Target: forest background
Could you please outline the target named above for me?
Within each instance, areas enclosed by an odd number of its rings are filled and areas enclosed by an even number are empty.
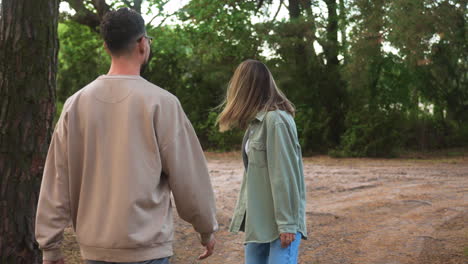
[[[41,255],[34,237],[34,220],[44,164],[53,129],[53,119],[60,115],[65,99],[99,76],[107,73],[110,61],[99,35],[99,23],[108,11],[127,6],[139,11],[146,20],[148,34],[154,37],[151,61],[143,77],[176,95],[194,126],[205,150],[219,152],[240,149],[242,131],[219,133],[215,123],[229,80],[238,64],[247,58],[264,61],[271,70],[278,85],[297,106],[296,122],[304,154],[328,154],[335,157],[393,157],[414,151],[418,158],[439,149],[462,157],[468,145],[468,77],[467,0],[117,0],[0,0],[0,263],[41,264]],[[304,261],[322,257],[321,249],[328,254],[324,263],[356,258],[358,263],[381,263],[394,258],[393,251],[403,258],[426,256],[424,252],[443,254],[441,263],[467,257],[466,234],[458,223],[466,223],[466,166],[465,158],[457,160],[426,160],[431,166],[422,166],[412,159],[406,164],[417,165],[414,170],[396,160],[384,166],[375,159],[367,166],[364,159],[342,159],[334,165],[320,166],[320,159],[305,158],[305,177],[309,184],[308,225],[323,231],[310,240]],[[226,227],[235,202],[235,185],[240,183],[242,166],[238,153],[218,154],[207,152],[208,162],[222,206],[219,217]],[[234,242],[223,252],[234,252],[232,263],[239,263],[239,253],[229,249],[241,249],[241,238],[231,238],[225,229],[225,241]],[[357,231],[352,243],[342,237],[348,235],[341,227],[355,229],[349,223],[366,230]],[[389,250],[386,243],[380,250],[376,237],[403,248]],[[238,160],[216,160],[217,155],[236,155]],[[327,240],[333,241],[332,249],[319,247]],[[436,230],[454,229],[449,236]],[[350,200],[349,192],[354,192],[358,200]],[[357,163],[361,164],[362,173],[354,170]],[[375,220],[375,212],[387,225]],[[363,262],[359,254],[372,257]],[[428,231],[419,227],[438,226]],[[361,244],[366,252],[356,253]],[[348,247],[349,252],[337,253]],[[326,222],[329,230],[321,225]]]
[[[215,121],[230,78],[237,65],[245,59],[261,59],[270,69],[278,85],[297,107],[296,121],[302,147],[306,154],[323,153],[335,156],[395,156],[407,150],[427,151],[468,145],[468,75],[467,0],[461,0],[258,0],[254,1],[234,0],[113,0],[89,1],[70,0],[61,2],[58,33],[60,42],[57,85],[57,117],[66,98],[108,70],[110,60],[103,47],[98,28],[100,20],[107,11],[125,6],[133,8],[145,16],[148,34],[154,38],[149,68],[143,75],[146,79],[171,92],[179,98],[201,141],[205,150],[227,151],[238,148],[241,141],[242,131],[219,133]]]

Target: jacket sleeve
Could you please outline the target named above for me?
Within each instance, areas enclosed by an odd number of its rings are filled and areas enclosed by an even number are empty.
[[[298,229],[299,192],[297,180],[297,156],[295,143],[289,132],[285,123],[274,123],[268,124],[266,141],[268,172],[270,179],[272,193],[274,206],[275,219],[280,233],[296,233]]]
[[[36,219],[35,235],[40,247],[43,252],[43,259],[52,261],[57,260],[62,258],[60,247],[63,237],[64,230],[70,223],[69,191],[68,168],[67,141],[67,135],[66,114],[64,110],[62,115],[56,125],[52,138],[46,160],[39,197]]]
[[[205,244],[211,240],[212,233],[216,231],[218,227],[216,216],[216,208],[213,190],[204,154],[194,130],[178,101],[171,108],[165,110],[167,122],[163,123],[157,124],[158,140],[162,144],[160,149],[163,173],[167,175],[170,187],[172,191],[179,216],[184,220],[192,224],[194,228],[201,236],[202,243]]]

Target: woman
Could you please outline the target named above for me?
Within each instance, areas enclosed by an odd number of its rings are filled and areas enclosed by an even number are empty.
[[[236,70],[229,84],[223,110],[218,118],[218,123],[222,132],[236,127],[246,130],[242,146],[245,171],[240,193],[230,228],[231,232],[245,231],[245,264],[282,264],[297,263],[298,250],[301,238],[306,239],[305,202],[305,188],[301,152],[295,124],[293,117],[295,112],[293,105],[277,87],[269,70],[263,63],[253,60],[248,60],[241,63]]]

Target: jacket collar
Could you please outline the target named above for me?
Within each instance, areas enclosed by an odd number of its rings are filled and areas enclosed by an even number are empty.
[[[266,114],[266,113],[265,111],[262,111],[258,112],[255,118],[259,121],[262,122]]]

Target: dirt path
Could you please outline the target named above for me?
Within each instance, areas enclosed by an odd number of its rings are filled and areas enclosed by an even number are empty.
[[[333,159],[326,157],[306,158],[304,165],[308,195],[307,208],[307,220],[310,239],[301,243],[300,264],[366,264],[393,264],[414,263],[431,264],[468,263],[468,157],[445,159],[395,159],[391,160],[369,159]],[[218,154],[208,153],[209,166],[217,199],[218,215],[220,230],[217,234],[219,242],[215,255],[202,262],[196,262],[196,256],[202,252],[198,240],[190,225],[176,218],[175,256],[171,260],[173,264],[203,263],[220,264],[243,263],[243,234],[230,234],[227,230],[240,187],[243,169],[238,153]],[[66,246],[69,263],[79,263],[79,254],[72,236],[69,232]]]

